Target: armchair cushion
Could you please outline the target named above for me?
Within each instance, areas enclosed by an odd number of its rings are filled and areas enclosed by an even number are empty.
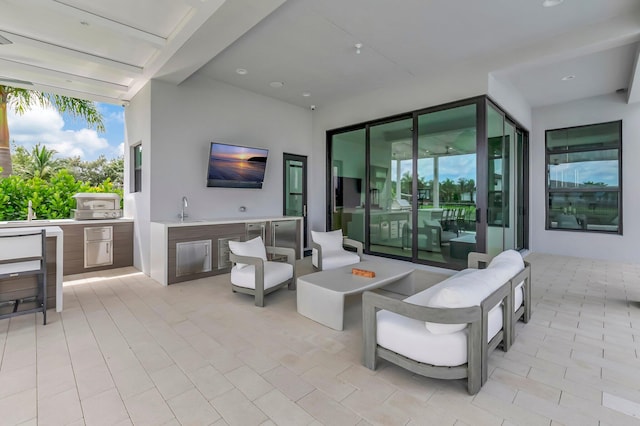
[[[360,257],[355,253],[342,249],[338,251],[327,251],[329,252],[323,250],[322,255],[322,264],[323,270],[333,269],[349,265],[355,264],[360,262]],[[314,265],[318,265],[317,256],[317,251],[314,253],[312,253],[312,258],[315,254],[315,259],[311,259]]]
[[[288,263],[269,261],[264,261],[264,289],[266,290],[275,286],[293,277],[293,266]],[[234,285],[251,289],[255,289],[255,265],[248,265],[245,267],[239,269],[237,265],[232,268],[230,280]]]
[[[262,240],[261,235],[251,240],[244,242],[233,241],[229,241],[229,249],[235,254],[240,256],[244,256],[260,258],[265,261],[267,260],[266,251],[264,244]],[[239,270],[244,268],[248,266],[247,264],[237,263],[234,269],[236,268]]]
[[[322,246],[323,254],[326,250],[327,252],[334,251],[343,250],[343,234],[341,229],[336,230],[327,232],[311,231],[312,237],[312,241]]]

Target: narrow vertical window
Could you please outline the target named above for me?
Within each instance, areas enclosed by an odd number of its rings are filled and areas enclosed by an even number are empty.
[[[551,229],[613,233],[622,234],[622,172],[621,168],[622,130],[622,121],[611,122],[563,129],[546,130],[547,205],[546,228]]]
[[[133,147],[132,152],[132,159],[131,163],[133,167],[132,192],[142,192],[142,147],[141,142]]]

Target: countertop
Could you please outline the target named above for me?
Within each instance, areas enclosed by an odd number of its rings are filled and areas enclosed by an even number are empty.
[[[79,225],[96,224],[96,225],[112,223],[133,222],[133,218],[119,218],[117,219],[104,219],[86,220],[64,219],[37,219],[30,221],[25,220],[17,221],[0,221],[0,228],[29,227],[37,226],[38,227],[56,226],[63,225]]]
[[[240,217],[232,218],[210,219],[186,219],[183,221],[153,221],[150,223],[155,224],[163,225],[166,227],[185,227],[194,226],[213,225],[235,223],[248,223],[270,221],[295,220],[301,220],[303,217],[293,216],[274,216],[272,217],[250,217],[244,218]]]

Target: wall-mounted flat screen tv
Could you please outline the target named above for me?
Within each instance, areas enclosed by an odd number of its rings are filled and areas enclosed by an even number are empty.
[[[262,188],[266,167],[268,153],[268,149],[254,148],[212,142],[210,146],[210,154],[208,168],[207,187],[244,188]]]

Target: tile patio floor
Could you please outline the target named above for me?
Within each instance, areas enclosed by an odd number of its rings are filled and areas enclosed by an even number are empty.
[[[42,316],[28,315],[0,321],[0,425],[24,424],[107,425],[227,425],[368,425],[623,425],[640,424],[640,266],[532,253],[527,257],[533,266],[533,318],[528,325],[520,323],[515,344],[507,354],[496,349],[490,359],[490,379],[476,396],[468,396],[464,381],[442,381],[419,377],[382,361],[376,373],[361,366],[361,324],[358,300],[350,300],[343,333],[332,330],[296,314],[294,292],[283,290],[266,297],[266,308],[254,308],[252,298],[230,292],[227,275],[162,287],[132,267],[65,278],[63,314],[49,311],[49,325],[42,327]],[[309,257],[300,262],[300,272],[310,272]]]

